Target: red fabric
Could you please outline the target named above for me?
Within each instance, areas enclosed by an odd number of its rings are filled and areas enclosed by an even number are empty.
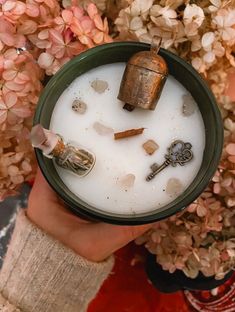
[[[90,305],[88,312],[192,312],[196,311],[205,312],[235,312],[235,274],[224,284],[217,289],[217,294],[213,294],[209,291],[187,291],[184,293],[180,291],[172,294],[164,294],[155,289],[148,281],[144,270],[146,249],[132,244],[127,246],[116,253],[116,263],[113,272],[105,282],[96,298]],[[133,258],[140,260],[133,266]]]
[[[132,243],[127,246],[116,253],[116,263],[112,274],[105,282],[96,298],[90,305],[88,312],[110,312],[108,311],[117,312],[189,312],[182,292],[178,292],[173,294],[163,294],[158,291],[148,282],[144,267],[144,261],[140,261],[134,265],[130,265],[135,255],[139,255],[136,257],[144,259],[146,251],[143,247],[136,246]]]

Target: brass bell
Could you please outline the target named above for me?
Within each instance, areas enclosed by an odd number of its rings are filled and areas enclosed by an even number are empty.
[[[122,79],[118,96],[118,99],[126,103],[124,107],[128,109],[128,110],[132,110],[136,107],[140,107],[144,109],[154,110],[159,99],[168,74],[168,69],[167,65],[165,61],[158,53],[160,46],[160,42],[157,47],[152,45],[150,51],[142,51],[135,54],[130,58],[125,69]]]

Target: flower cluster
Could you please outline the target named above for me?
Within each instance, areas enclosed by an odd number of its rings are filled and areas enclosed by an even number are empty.
[[[109,34],[107,19],[102,19],[94,3],[88,4],[84,9],[74,2],[70,2],[69,6],[64,8],[55,0],[28,0],[24,1],[8,0],[1,0],[0,5],[0,81],[0,127],[1,131],[0,138],[0,199],[4,199],[6,196],[15,194],[18,187],[24,182],[33,178],[35,171],[35,161],[29,138],[29,132],[32,125],[32,118],[38,99],[43,87],[42,83],[45,75],[52,75],[64,64],[73,57],[86,49],[112,40]]]
[[[172,51],[191,63],[194,67],[208,82],[216,98],[223,117],[225,140],[221,162],[213,179],[205,192],[183,212],[159,223],[150,231],[138,239],[136,243],[144,243],[147,248],[156,255],[156,261],[160,263],[164,269],[173,272],[177,269],[183,270],[186,275],[193,278],[200,272],[207,276],[215,275],[218,280],[235,266],[235,104],[226,92],[229,75],[235,72],[235,0],[122,0],[118,1],[108,0],[65,0],[61,1],[51,0],[0,0],[0,129],[0,199],[16,193],[16,189],[25,181],[32,179],[35,173],[35,161],[28,137],[32,122],[32,116],[42,88],[45,75],[52,75],[64,64],[74,56],[91,47],[114,40],[135,40],[151,43],[161,38],[163,47]]]
[[[141,244],[145,243],[146,248],[152,253],[156,255],[156,261],[162,265],[163,269],[173,273],[176,269],[181,270],[190,278],[196,278],[200,270],[206,276],[213,276],[217,279],[223,278],[225,274],[233,268],[235,264],[235,212],[224,207],[220,201],[215,199],[209,190],[188,207],[185,211],[158,223],[147,233],[136,240],[137,244]]]
[[[182,0],[164,0],[160,1],[148,0],[144,1],[138,0],[134,0],[128,7],[121,10],[118,17],[115,22],[117,28],[120,33],[120,38],[124,40],[137,40],[149,43],[154,42],[155,38],[162,37],[162,47],[170,50],[189,61],[202,74],[207,77],[209,70],[213,67],[221,70],[221,62],[217,63],[222,59],[229,66],[235,66],[234,50],[235,38],[235,7],[232,1],[226,0],[200,0],[197,6],[194,1]],[[226,88],[224,77],[219,77],[224,89]]]

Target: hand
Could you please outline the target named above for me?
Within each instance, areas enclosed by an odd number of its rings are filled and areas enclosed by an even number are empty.
[[[89,260],[98,262],[104,260],[114,252],[142,234],[151,227],[151,225],[131,226],[120,226],[103,223],[92,223],[79,218],[70,212],[64,207],[62,202],[48,185],[39,169],[34,184],[29,197],[27,213],[28,218],[40,228],[73,250],[78,254]]]

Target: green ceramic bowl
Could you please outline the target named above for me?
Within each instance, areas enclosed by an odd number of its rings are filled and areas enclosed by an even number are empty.
[[[36,154],[39,165],[46,179],[52,187],[59,195],[73,212],[83,217],[90,218],[116,224],[129,224],[131,225],[148,223],[165,218],[178,212],[183,209],[197,198],[207,186],[217,167],[221,154],[223,142],[223,127],[221,117],[214,97],[205,82],[195,70],[190,65],[180,58],[168,51],[161,49],[159,54],[166,60],[169,68],[169,73],[173,76],[192,94],[198,105],[203,118],[206,131],[206,145],[200,170],[194,180],[182,195],[169,204],[159,209],[144,213],[129,216],[115,213],[103,212],[81,200],[70,191],[64,184],[58,175],[52,161],[44,157],[40,151],[36,149]],[[65,65],[49,82],[46,86],[40,98],[35,115],[34,124],[40,123],[44,128],[49,128],[51,116],[55,105],[62,92],[66,89],[75,78],[91,69],[104,64],[119,62],[126,62],[133,54],[143,50],[149,50],[150,46],[147,44],[135,42],[117,42],[96,47],[85,52],[76,57]]]

